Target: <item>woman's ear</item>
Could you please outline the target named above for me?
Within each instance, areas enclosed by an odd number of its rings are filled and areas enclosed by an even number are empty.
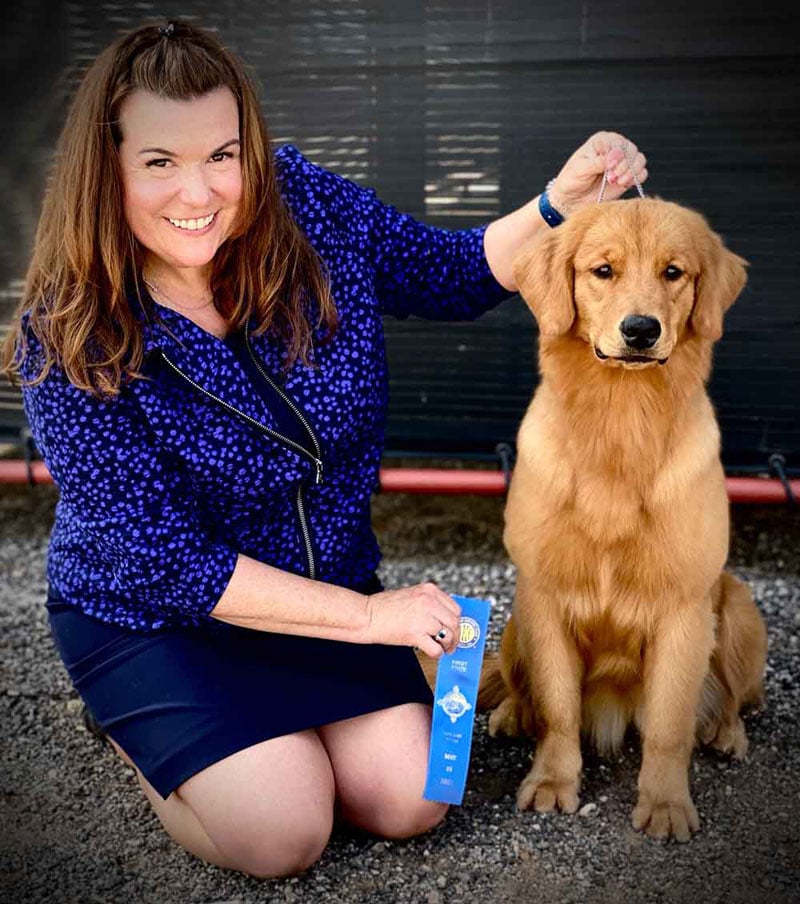
[[[724,314],[730,308],[745,286],[747,279],[746,267],[748,262],[725,247],[720,237],[709,230],[703,253],[701,264],[701,271],[696,281],[694,306],[690,316],[690,327],[702,338],[715,342],[722,336]]]
[[[523,249],[514,261],[513,271],[518,290],[536,318],[540,334],[544,336],[558,336],[569,332],[575,317],[573,294],[574,273],[573,268],[574,244],[568,222],[549,231]]]

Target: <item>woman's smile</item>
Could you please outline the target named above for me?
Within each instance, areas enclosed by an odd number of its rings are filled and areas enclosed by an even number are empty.
[[[176,219],[171,217],[167,217],[168,222],[181,231],[198,234],[204,234],[207,230],[215,221],[216,213],[212,213],[205,217],[184,219]]]

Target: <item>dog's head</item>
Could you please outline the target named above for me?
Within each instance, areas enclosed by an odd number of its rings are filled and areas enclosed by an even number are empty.
[[[589,205],[522,251],[513,267],[519,290],[535,315],[542,336],[574,335],[591,345],[599,362],[609,367],[643,368],[666,362],[678,342],[691,333],[711,342],[721,337],[724,312],[733,304],[746,283],[746,261],[726,248],[701,215],[674,203],[648,198]]]

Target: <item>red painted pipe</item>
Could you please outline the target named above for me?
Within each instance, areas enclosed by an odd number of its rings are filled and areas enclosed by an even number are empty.
[[[380,472],[380,487],[382,492],[401,492],[417,494],[467,494],[489,496],[502,496],[506,490],[504,473],[498,471],[480,470],[382,468]]]
[[[380,474],[381,490],[387,492],[402,492],[420,494],[467,494],[493,496],[503,495],[505,491],[505,479],[503,473],[496,471],[464,470],[405,469],[382,469]],[[728,477],[726,483],[730,501],[736,503],[785,503],[787,499],[784,485],[776,479],[753,477]],[[796,479],[789,482],[795,497],[800,499],[800,480]]]
[[[383,492],[402,492],[412,494],[428,494],[502,496],[505,491],[505,479],[502,472],[485,470],[383,468],[380,472],[380,487]],[[728,477],[726,483],[730,502],[768,504],[783,503],[787,501],[785,488],[778,479],[754,477]],[[29,479],[28,464],[23,460],[0,459],[0,483],[27,483]],[[37,460],[30,463],[30,469],[33,482],[37,484],[52,483],[52,478],[45,464]],[[800,478],[788,481],[795,496],[800,499]]]
[[[29,483],[29,464],[23,460],[0,459],[0,484],[7,483]],[[30,463],[30,478],[35,484],[52,483],[52,477],[44,462],[36,460]]]
[[[785,503],[787,499],[786,491],[780,480],[754,477],[726,478],[729,499],[733,503]],[[795,479],[788,481],[795,499],[800,499],[800,480]]]

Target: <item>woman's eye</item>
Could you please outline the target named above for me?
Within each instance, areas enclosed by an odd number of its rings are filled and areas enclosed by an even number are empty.
[[[669,281],[675,281],[683,275],[683,271],[678,267],[674,265],[668,265],[665,270],[664,273],[665,278]]]
[[[610,279],[613,275],[613,270],[610,264],[605,264],[592,270],[592,273],[597,277],[601,279]]]
[[[212,155],[210,159],[214,162],[222,162],[225,160],[232,159],[234,155],[230,152],[219,152]]]
[[[155,158],[146,162],[146,166],[148,167],[165,168],[171,161],[167,158]]]

